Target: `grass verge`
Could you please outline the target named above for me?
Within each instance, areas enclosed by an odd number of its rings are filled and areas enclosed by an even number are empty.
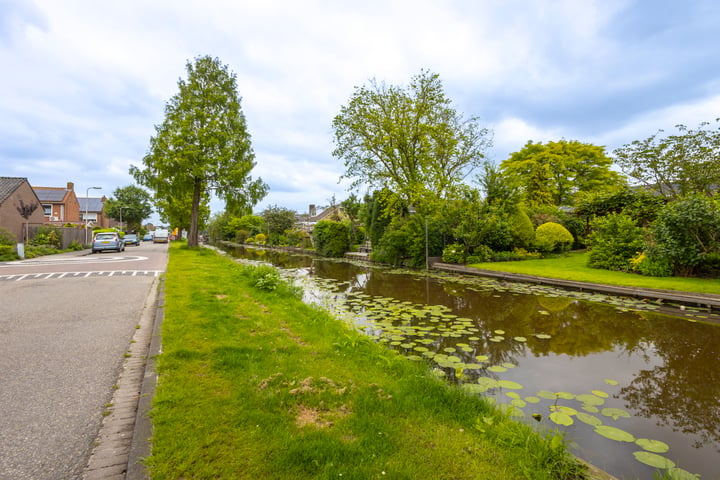
[[[714,279],[687,278],[681,277],[651,277],[630,273],[591,268],[587,266],[588,252],[572,252],[566,256],[560,256],[552,258],[511,262],[488,262],[469,265],[476,268],[489,270],[531,275],[575,281],[622,286],[715,294],[720,294],[720,280]]]
[[[153,479],[204,478],[361,479],[387,478],[398,479],[584,479],[584,470],[568,452],[562,439],[549,433],[537,434],[531,427],[512,421],[480,397],[472,396],[432,376],[426,364],[411,361],[374,342],[329,315],[301,302],[290,287],[282,283],[274,292],[257,289],[253,267],[242,266],[209,250],[190,249],[172,244],[165,286],[165,315],[162,328],[163,352],[158,359],[159,382],[152,409],[154,429],[152,454],[147,460]]]

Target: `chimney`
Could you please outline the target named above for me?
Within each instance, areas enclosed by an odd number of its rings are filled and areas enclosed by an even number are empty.
[[[67,182],[67,190],[72,191],[74,191],[74,183],[72,182]]]
[[[309,207],[309,216],[314,217],[312,216],[316,216],[316,207],[314,204],[310,204]]]

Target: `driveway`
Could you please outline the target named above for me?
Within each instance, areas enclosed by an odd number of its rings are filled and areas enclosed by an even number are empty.
[[[167,245],[142,245],[118,254],[84,255],[80,252],[0,265],[0,408],[0,479],[76,479],[82,477],[104,416],[108,409],[116,383],[132,338],[143,314],[151,305],[146,305],[167,262]]]

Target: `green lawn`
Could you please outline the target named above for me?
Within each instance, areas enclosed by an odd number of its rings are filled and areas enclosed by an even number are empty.
[[[587,266],[588,252],[573,252],[568,255],[545,259],[509,262],[490,262],[468,265],[476,268],[513,273],[533,275],[551,278],[623,286],[716,294],[720,294],[720,280],[676,277],[649,277],[631,273],[627,273],[591,268]]]
[[[172,243],[165,285],[165,313],[162,329],[163,352],[158,358],[159,382],[152,409],[153,428],[152,453],[147,462],[153,480],[186,478],[191,479],[386,479],[546,479],[579,480],[585,476],[559,436],[538,435],[530,426],[510,420],[480,396],[473,396],[432,376],[425,362],[414,362],[375,342],[326,313],[303,303],[285,283],[272,292],[257,288],[259,280],[270,286],[273,279],[209,250],[188,249]]]

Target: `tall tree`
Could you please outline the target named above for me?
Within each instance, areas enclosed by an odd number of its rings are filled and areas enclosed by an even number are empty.
[[[524,186],[527,203],[538,206],[547,205],[565,206],[573,204],[573,196],[578,192],[585,192],[607,187],[609,185],[620,185],[624,183],[624,177],[611,169],[612,160],[605,155],[604,147],[573,141],[562,140],[545,144],[529,142],[520,151],[512,153],[501,165],[503,173],[515,179]]]
[[[476,117],[465,118],[453,108],[445,93],[438,74],[422,71],[413,78],[408,88],[389,86],[372,80],[368,86],[357,87],[349,102],[334,119],[333,126],[335,148],[332,155],[344,161],[345,171],[343,177],[353,179],[352,188],[364,185],[380,189],[387,188],[401,195],[408,204],[414,204],[428,193],[437,197],[445,196],[482,162],[485,150],[492,144],[491,131],[480,127]]]
[[[118,188],[113,192],[113,196],[106,201],[104,207],[105,214],[109,217],[122,222],[131,228],[125,230],[139,231],[143,221],[150,216],[153,210],[152,207],[150,194],[141,188],[130,184],[129,186]]]
[[[240,205],[250,208],[267,194],[268,186],[260,179],[252,179],[250,173],[255,164],[250,138],[237,91],[236,76],[216,58],[204,56],[186,64],[187,80],[178,80],[179,92],[171,98],[165,107],[165,118],[162,124],[156,127],[156,135],[151,138],[149,151],[143,160],[145,168],[131,167],[131,172],[138,182],[154,191],[156,200],[163,206],[182,205],[171,201],[174,197],[191,198],[189,221],[188,246],[197,246],[201,213],[209,214],[200,207],[213,191],[237,211]]]
[[[714,130],[708,128],[709,123],[704,122],[694,131],[683,125],[677,125],[678,134],[661,138],[662,130],[644,140],[637,140],[614,151],[616,161],[624,173],[642,184],[671,199],[694,193],[710,195],[720,186],[720,126]],[[720,118],[715,121],[720,124]]]

